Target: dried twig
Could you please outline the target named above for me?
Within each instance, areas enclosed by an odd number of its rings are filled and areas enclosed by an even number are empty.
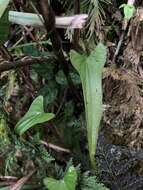
[[[63,148],[53,144],[49,143],[46,142],[41,140],[40,143],[44,145],[49,148],[56,150],[57,152],[61,152],[70,153],[70,150],[68,149]]]
[[[75,48],[78,46],[80,34],[80,30],[79,29],[75,29],[74,34],[74,44]],[[78,0],[74,0],[74,12],[75,14],[79,14],[80,12],[80,1]]]
[[[4,44],[0,45],[0,55],[5,59],[9,61],[12,61],[13,59],[12,55],[10,53],[4,45],[2,45]]]
[[[16,24],[25,25],[23,26],[27,25],[35,27],[42,27],[44,26],[43,22],[44,23],[42,15],[38,14],[28,13],[14,11],[10,11],[9,14],[9,21]],[[61,16],[55,17],[55,27],[58,28],[83,28],[84,25],[88,16],[87,14],[79,14],[79,11],[75,11],[76,14],[72,16],[65,16],[59,17]]]
[[[28,176],[23,177],[16,182],[10,189],[11,190],[20,190],[22,187],[29,179],[33,174],[33,172],[34,174],[36,170],[35,170],[31,172],[27,175]]]
[[[41,63],[46,61],[50,59],[46,57],[24,57],[24,58],[18,61],[5,61],[0,64],[0,73],[6,71],[13,69],[19,68],[21,67],[28,66],[32,64],[41,64]]]

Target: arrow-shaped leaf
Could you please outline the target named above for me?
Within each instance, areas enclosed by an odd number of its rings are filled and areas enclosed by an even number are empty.
[[[77,178],[77,174],[75,169],[72,165],[71,168],[70,166],[66,174],[63,179],[59,180],[58,180],[51,178],[48,177],[44,179],[44,183],[46,187],[50,190],[75,190]]]
[[[95,160],[94,156],[95,156],[96,147],[98,136],[98,132],[102,115],[102,72],[106,59],[106,48],[103,44],[99,43],[95,49],[95,50],[91,52],[89,56],[88,56],[84,54],[80,54],[74,51],[71,51],[70,54],[71,61],[76,70],[79,72],[82,83],[83,92],[84,98],[85,107],[87,126],[87,130],[88,142],[90,159],[93,167],[95,166]]]
[[[28,111],[20,121],[16,124],[15,131],[20,135],[21,135],[30,128],[36,125],[37,124],[39,124],[50,120],[55,117],[53,113],[46,113],[44,112],[43,103],[43,98],[44,97],[40,96],[36,98],[31,105]]]

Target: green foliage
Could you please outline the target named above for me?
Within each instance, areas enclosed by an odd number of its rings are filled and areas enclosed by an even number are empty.
[[[102,78],[102,72],[106,59],[106,48],[103,44],[99,43],[94,51],[91,52],[89,56],[88,56],[84,54],[80,54],[74,51],[71,51],[70,55],[71,61],[76,70],[79,72],[81,78],[84,97],[85,108],[87,125],[88,141],[90,159],[93,167],[94,165],[95,167],[95,161],[94,157],[95,155],[96,147],[98,136],[98,132],[102,115],[102,84],[101,86]]]
[[[18,89],[17,79],[17,75],[15,71],[10,71],[8,74],[7,89],[6,87],[5,101],[8,101],[10,99],[11,95],[16,87]]]
[[[56,78],[56,80],[58,84],[65,86],[69,85],[68,84],[67,80],[62,70],[61,70],[57,73]],[[79,77],[80,76],[76,74],[78,73],[70,72],[69,74],[71,78],[75,85],[81,84],[81,82]]]
[[[75,190],[76,185],[77,177],[76,169],[72,166],[70,166],[63,179],[59,180],[58,180],[48,177],[44,179],[44,183],[46,187],[50,190]]]
[[[8,5],[10,0],[1,0],[0,3],[0,43],[2,43],[7,37],[9,29],[8,15],[8,11],[6,11],[6,9]]]
[[[5,168],[3,168],[5,174],[16,175],[21,175],[29,173],[29,170],[33,168],[34,167],[38,168],[36,175],[38,177],[39,181],[43,179],[47,174],[47,171],[50,167],[51,162],[55,160],[54,159],[48,152],[45,147],[38,142],[38,138],[36,142],[28,140],[30,141],[20,140],[15,137],[11,142],[9,149],[6,153],[5,150],[1,150],[1,153],[3,153],[5,157]]]
[[[8,5],[10,0],[1,0],[0,3],[0,18],[1,18],[6,9]]]
[[[130,20],[132,18],[135,11],[135,9],[134,5],[123,4],[119,7],[122,8],[123,8],[124,12],[124,16],[126,20]]]
[[[3,187],[1,188],[0,189],[1,190],[9,190],[9,187]]]
[[[57,85],[55,81],[51,80],[47,85],[43,85],[45,86],[39,90],[38,95],[40,95],[44,96],[45,102],[44,101],[46,107],[47,105],[53,103],[57,96],[58,92],[58,90]]]
[[[30,128],[36,125],[37,124],[38,124],[51,120],[54,116],[54,114],[52,113],[45,113],[43,107],[43,98],[44,97],[40,96],[36,98],[31,105],[28,111],[23,118],[19,119],[21,120],[16,124],[15,130],[17,134],[21,135]]]
[[[89,176],[89,172],[87,172],[83,174],[82,179],[81,186],[81,190],[108,190],[108,188],[107,188],[101,183],[99,183],[96,176]]]
[[[10,23],[9,25],[8,18],[8,8],[4,13],[2,17],[0,19],[0,43],[3,43],[7,38],[9,31]],[[1,4],[0,6],[1,8]]]
[[[40,64],[33,65],[33,68],[36,73],[38,73],[38,75],[49,81],[51,81],[54,77],[54,66],[55,58],[51,53],[51,56],[49,52],[49,55],[45,55],[48,56],[49,56],[48,64],[47,62]],[[30,49],[26,50],[29,51],[29,50]],[[32,51],[33,53],[33,48]],[[54,82],[53,80],[52,82]]]
[[[4,116],[0,116],[0,147],[3,148],[9,144],[10,142],[8,135],[7,128],[7,124],[5,119]]]

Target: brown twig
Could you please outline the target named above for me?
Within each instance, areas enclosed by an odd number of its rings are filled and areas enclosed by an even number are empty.
[[[66,97],[68,90],[68,89],[67,87],[64,91],[62,100],[61,101],[57,111],[55,115],[56,118],[57,116],[60,112],[65,102]]]
[[[61,152],[70,153],[70,150],[59,146],[55,145],[51,143],[46,143],[48,142],[42,140],[39,142],[47,147],[52,149],[58,152]]]
[[[22,187],[29,179],[35,172],[37,170],[34,170],[30,172],[27,176],[23,177],[16,182],[10,189],[11,190],[20,190]]]
[[[4,44],[0,45],[0,55],[5,59],[9,61],[12,61],[13,59],[12,55],[10,53],[4,45],[2,45]]]
[[[10,180],[14,181],[17,180],[17,177],[11,176],[0,176],[0,180]]]
[[[41,13],[43,17],[45,23],[45,27],[50,38],[53,46],[53,48],[57,57],[58,57],[59,62],[61,65],[64,72],[66,76],[67,78],[68,76],[69,70],[67,61],[66,60],[63,54],[62,49],[62,45],[60,37],[56,29],[55,28],[55,15],[52,9],[49,5],[47,0],[39,0],[41,1],[37,0],[39,1],[37,2],[40,8]]]
[[[22,67],[31,65],[32,64],[41,64],[41,63],[46,61],[50,59],[46,57],[26,57],[18,61],[5,61],[1,64],[0,65],[0,73],[6,71]]]
[[[80,30],[79,29],[75,29],[74,34],[74,43],[75,49],[78,45],[78,43],[80,35]],[[80,12],[80,1],[78,0],[74,0],[74,12],[75,14],[79,14]]]

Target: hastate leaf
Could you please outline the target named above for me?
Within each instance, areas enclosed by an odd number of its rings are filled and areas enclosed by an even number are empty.
[[[73,166],[69,167],[69,168],[65,176],[64,175],[64,180],[66,185],[68,189],[69,190],[74,190],[76,186],[77,174],[75,168]]]
[[[56,179],[50,178],[48,177],[44,179],[44,183],[47,189],[48,188],[50,190],[75,190],[77,178],[77,174],[75,168],[72,166],[70,167],[69,168],[63,179],[59,180],[54,180]]]
[[[123,8],[124,10],[124,15],[125,19],[129,20],[133,17],[135,10],[135,9],[134,5],[124,4],[123,4],[118,8]]]
[[[99,43],[95,49],[95,50],[91,52],[89,56],[84,54],[80,54],[74,51],[71,51],[70,54],[71,61],[76,70],[79,72],[82,83],[83,93],[84,97],[85,111],[86,115],[87,129],[88,143],[90,159],[93,167],[94,165],[95,167],[95,161],[94,157],[95,155],[96,147],[98,136],[98,132],[102,115],[102,72],[104,65],[106,61],[106,47],[101,43]]]
[[[46,113],[44,112],[43,103],[43,96],[38,96],[33,102],[30,107],[28,111],[24,116],[16,125],[15,129],[16,133],[19,133],[17,134],[21,135],[25,132],[30,128],[36,125],[37,124],[39,124],[50,120],[55,117],[53,113]]]

